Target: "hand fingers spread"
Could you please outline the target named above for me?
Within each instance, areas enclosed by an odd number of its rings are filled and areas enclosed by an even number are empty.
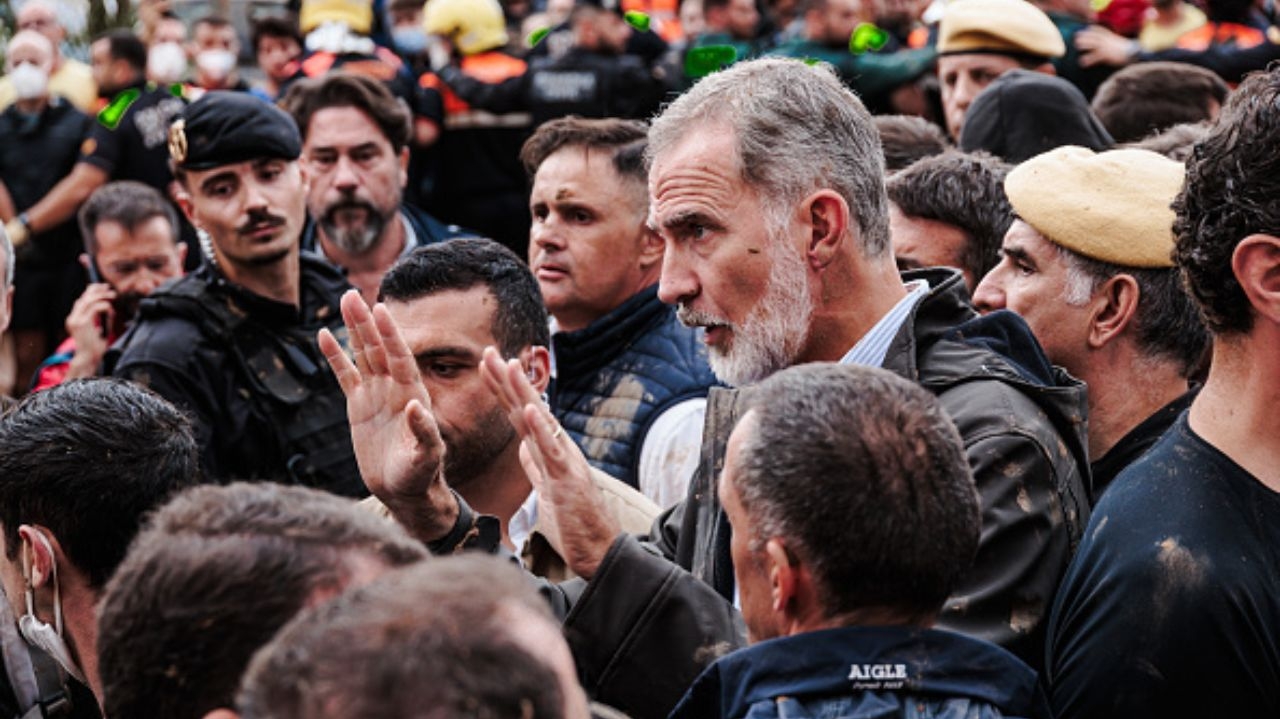
[[[413,384],[420,381],[420,373],[416,361],[385,306],[380,303],[373,308],[373,319],[379,333],[381,345],[384,351],[384,359],[388,372],[398,384]]]
[[[321,351],[335,375],[345,395],[349,397],[358,387],[360,383],[360,374],[339,343],[329,330],[325,328],[320,330],[318,337],[318,344]]]
[[[531,438],[543,471],[549,479],[553,479],[563,477],[568,466],[566,459],[568,452],[577,450],[571,439],[562,433],[556,433],[560,426],[545,409],[536,404],[529,404],[523,409],[524,419],[531,430]]]
[[[441,442],[437,425],[432,414],[420,401],[415,399],[409,401],[406,407],[410,429],[419,442],[430,446],[433,451]]]
[[[372,314],[366,306],[364,319],[359,323],[358,328],[363,346],[363,358],[367,365],[371,374],[376,375],[388,375],[385,351],[383,346],[382,337],[376,325]]]
[[[486,385],[508,412],[512,413],[519,409],[522,404],[514,394],[510,392],[506,382],[506,370],[505,365],[497,349],[491,346],[485,348],[482,355],[481,370]]]
[[[534,389],[519,360],[514,358],[507,361],[507,377],[510,390],[519,404],[541,403],[539,393]]]
[[[341,299],[341,312],[348,331],[348,340],[354,360],[354,366],[361,376],[367,376],[371,373],[364,357],[365,353],[365,345],[362,334],[358,329],[362,322],[366,321],[368,311],[366,306],[357,291],[351,289]]]

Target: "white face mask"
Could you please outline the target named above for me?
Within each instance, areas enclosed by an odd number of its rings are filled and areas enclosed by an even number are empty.
[[[44,97],[47,91],[48,83],[48,74],[41,68],[31,63],[21,63],[8,74],[14,88],[15,95],[18,100],[29,100]]]
[[[227,77],[235,67],[236,56],[228,50],[206,50],[197,54],[195,60],[196,64],[203,74],[213,79],[222,79]]]
[[[165,42],[152,46],[148,52],[147,71],[148,78],[153,82],[164,85],[172,84],[181,80],[186,71],[187,65],[187,59],[185,51],[179,43]]]
[[[24,544],[23,570],[26,583],[26,612],[18,621],[19,631],[27,642],[45,652],[59,664],[66,672],[83,684],[87,684],[84,674],[76,664],[63,637],[63,625],[59,583],[56,564],[53,551],[46,537],[40,532],[34,532],[44,546],[51,559],[54,590],[54,603],[55,625],[51,626],[36,617],[34,607],[34,591],[30,576],[30,563],[27,548]]]

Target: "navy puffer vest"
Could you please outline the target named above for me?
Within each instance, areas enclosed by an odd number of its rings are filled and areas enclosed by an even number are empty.
[[[636,488],[641,449],[650,425],[662,412],[682,401],[706,395],[708,388],[717,382],[706,361],[706,350],[698,331],[679,324],[674,309],[658,300],[656,284],[636,294],[616,309],[580,331],[556,334],[553,338],[557,376],[551,392],[551,410],[586,455],[592,465]]]

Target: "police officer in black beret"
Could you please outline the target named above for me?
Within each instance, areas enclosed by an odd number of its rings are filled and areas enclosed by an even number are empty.
[[[300,483],[355,497],[366,493],[354,461],[344,398],[316,345],[315,335],[323,326],[345,334],[339,310],[340,295],[350,286],[338,271],[298,249],[305,218],[306,176],[297,161],[302,143],[293,120],[281,110],[246,93],[210,92],[186,108],[169,129],[169,152],[183,193],[179,203],[200,233],[205,262],[197,271],[153,293],[140,307],[139,319],[113,350],[114,374],[144,384],[187,411],[195,421],[206,473],[211,480],[258,479]]]

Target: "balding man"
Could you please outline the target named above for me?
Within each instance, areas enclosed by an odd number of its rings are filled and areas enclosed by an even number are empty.
[[[960,0],[948,6],[939,27],[938,52],[938,74],[947,129],[952,137],[958,139],[970,104],[987,85],[1010,69],[1021,68],[1056,74],[1051,61],[1064,55],[1066,48],[1058,29],[1046,14],[1024,0]]]
[[[98,97],[96,83],[89,66],[77,60],[63,56],[59,49],[67,34],[57,15],[57,5],[49,0],[27,0],[16,12],[16,25],[19,31],[31,30],[39,33],[48,39],[53,48],[53,63],[49,83],[50,92],[65,98],[83,112],[90,113],[95,110]],[[0,108],[10,106],[18,97],[11,77],[0,78]]]
[[[1198,367],[1208,338],[1173,266],[1172,202],[1183,182],[1182,164],[1145,150],[1124,149],[1096,154],[1081,147],[1063,147],[1030,159],[1010,172],[1004,186],[1018,218],[1004,237],[1000,264],[987,274],[973,294],[979,310],[1011,309],[1025,318],[1051,360],[1088,384],[1089,448],[1093,478],[1093,495],[1096,499],[1121,470],[1146,452],[1191,402],[1187,379]]]

